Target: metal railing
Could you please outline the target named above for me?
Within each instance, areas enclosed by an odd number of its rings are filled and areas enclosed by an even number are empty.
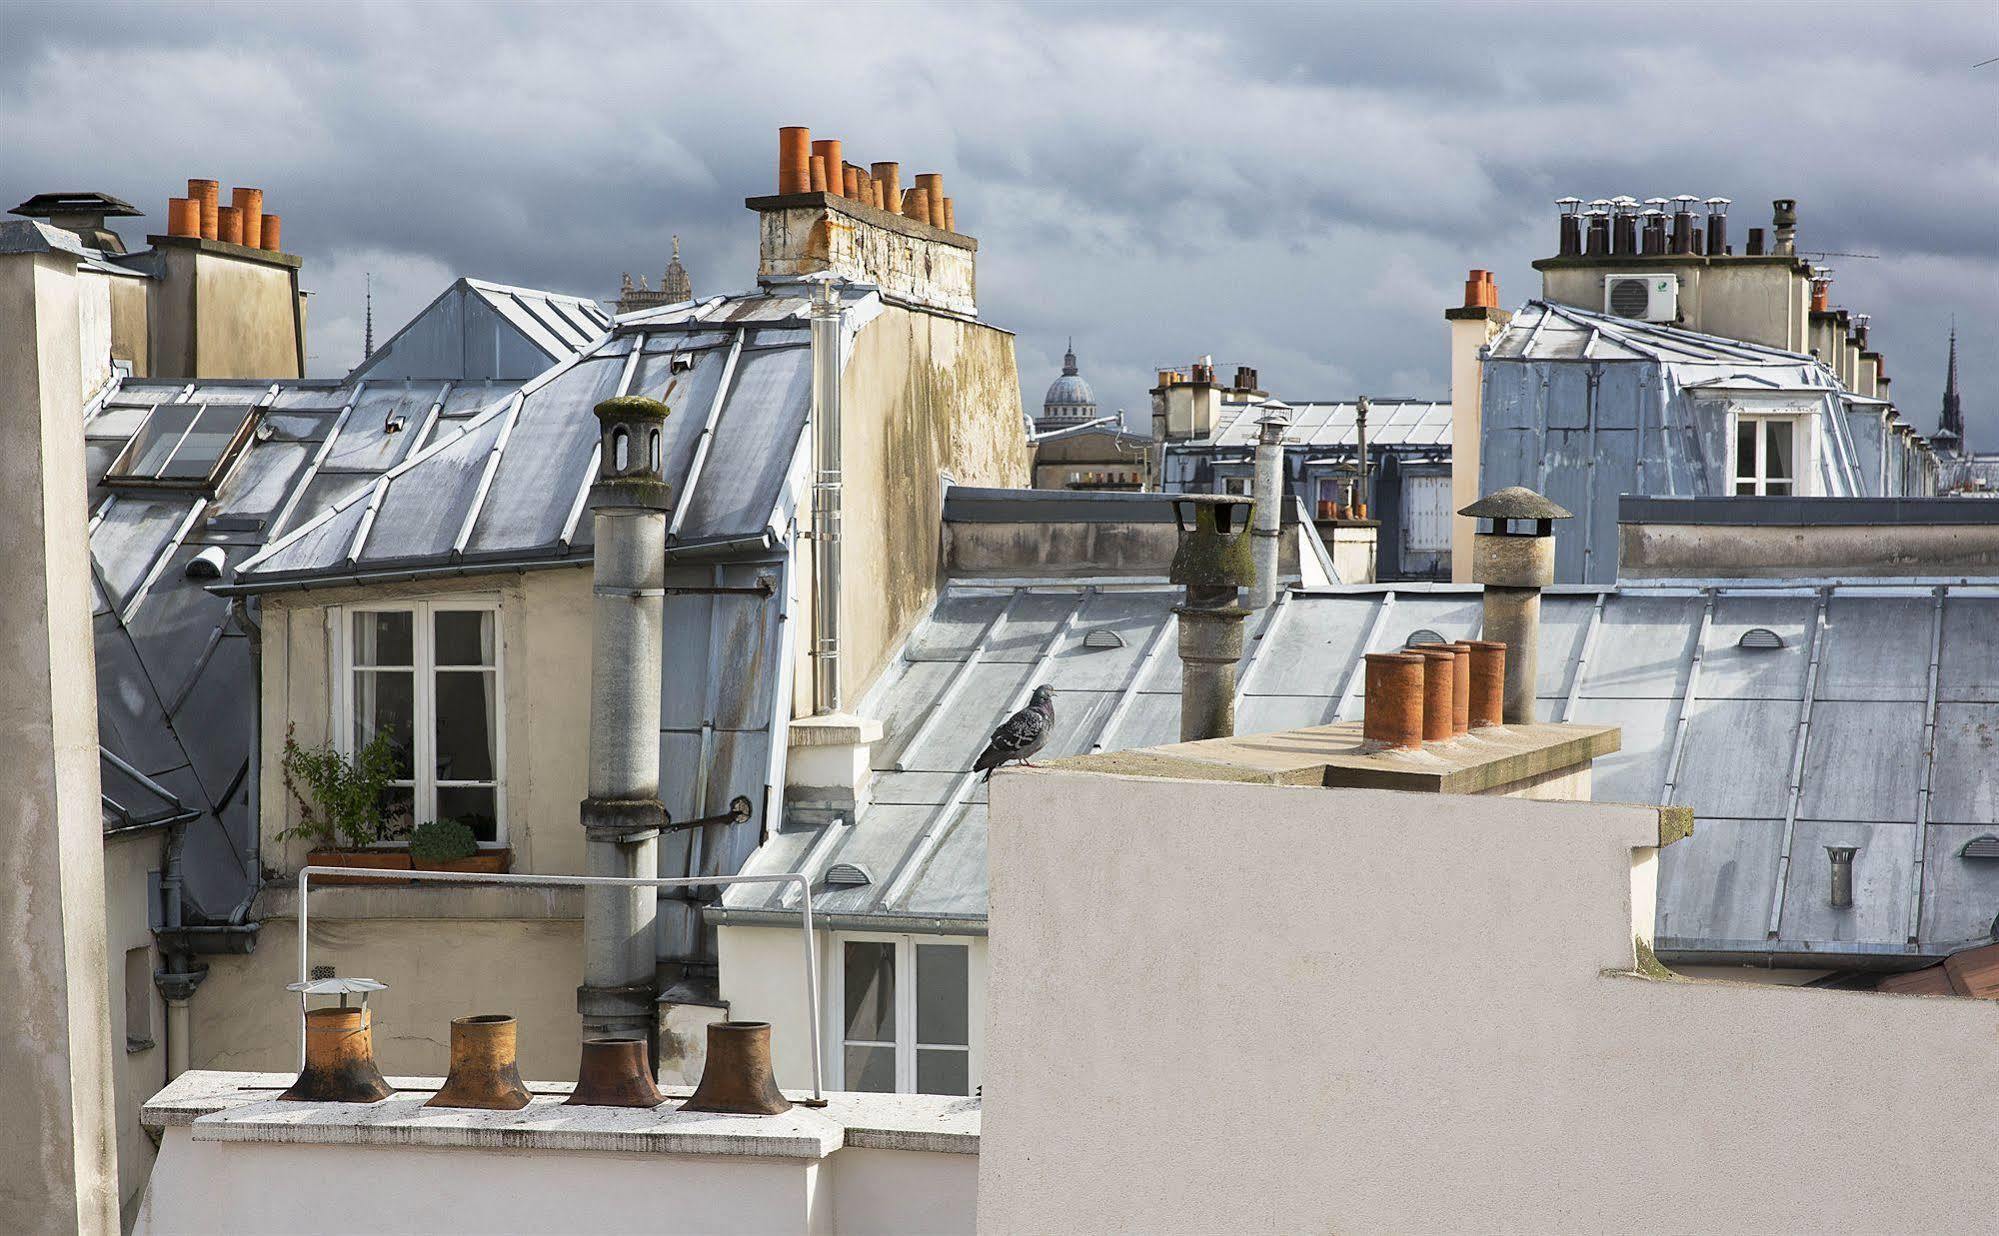
[[[787,884],[798,888],[805,964],[805,983],[812,1072],[813,1105],[824,1105],[816,938],[813,930],[810,879],[801,873],[696,877],[623,877],[415,871],[308,865],[298,871],[298,936],[299,982],[310,982],[308,882],[313,875],[370,876],[369,883],[399,883],[406,880],[457,883],[668,888],[754,884]],[[300,1069],[305,1068],[305,1026],[302,1018],[300,1030]]]

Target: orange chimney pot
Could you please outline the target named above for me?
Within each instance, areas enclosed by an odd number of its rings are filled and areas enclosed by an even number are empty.
[[[242,213],[234,206],[217,206],[217,232],[215,239],[227,243],[240,245],[242,241]]]
[[[189,179],[188,184],[188,196],[200,204],[200,236],[209,239],[216,239],[218,234],[219,182],[209,179]]]
[[[810,142],[813,155],[824,160],[826,171],[826,187],[823,191],[838,195],[842,195],[844,182],[843,177],[844,161],[842,157],[842,142],[837,139],[821,139]]]
[[[787,126],[779,129],[778,193],[783,194],[807,193],[811,191],[810,174],[810,162],[812,146],[809,127]]]
[[[238,210],[241,223],[241,243],[252,248],[261,248],[261,228],[263,197],[262,189],[237,187],[232,190],[232,204]]]
[[[276,214],[266,214],[262,216],[261,238],[261,248],[270,252],[282,252],[281,243],[281,217]]]

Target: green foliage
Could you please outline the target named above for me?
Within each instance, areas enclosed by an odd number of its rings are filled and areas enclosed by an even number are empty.
[[[473,856],[478,850],[475,835],[468,826],[456,819],[443,818],[420,825],[412,833],[409,850],[413,859],[424,862],[444,862]]]
[[[397,756],[392,733],[385,727],[350,761],[329,743],[315,748],[300,745],[289,726],[282,759],[283,785],[301,807],[299,825],[278,834],[282,839],[302,838],[323,849],[342,845],[357,849],[399,838],[408,826],[404,820],[385,817],[383,800],[397,772]]]

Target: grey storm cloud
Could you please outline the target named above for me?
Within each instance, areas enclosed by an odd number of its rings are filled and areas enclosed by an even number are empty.
[[[314,372],[342,373],[360,357],[363,277],[372,273],[379,336],[461,274],[612,299],[622,271],[657,278],[675,233],[699,291],[739,289],[753,280],[756,235],[741,200],[773,186],[776,127],[797,122],[845,140],[850,156],[945,174],[963,227],[980,239],[981,314],[1017,332],[1025,398],[1036,403],[1071,334],[1104,407],[1143,408],[1152,369],[1203,353],[1255,367],[1286,398],[1446,392],[1443,309],[1457,301],[1467,267],[1495,269],[1507,304],[1539,290],[1530,262],[1552,250],[1554,196],[1730,196],[1736,231],[1765,223],[1772,197],[1800,199],[1802,248],[1878,256],[1833,258],[1836,301],[1870,314],[1905,416],[1933,425],[1953,315],[1975,446],[1999,445],[1999,64],[1999,8],[1988,4],[1552,5],[588,5],[22,5],[0,11],[0,190],[102,189],[152,212],[131,230],[163,231],[165,202],[192,175],[262,186],[306,266]]]

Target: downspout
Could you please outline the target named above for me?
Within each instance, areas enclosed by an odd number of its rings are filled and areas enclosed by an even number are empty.
[[[841,422],[841,358],[843,302],[838,288],[830,278],[820,283],[811,308],[811,334],[813,358],[812,416],[814,461],[811,534],[814,566],[813,621],[814,712],[820,714],[836,713],[842,706],[839,660],[839,613],[841,598],[842,437]]]
[[[244,897],[232,911],[228,920],[232,925],[244,922],[262,883],[260,789],[262,726],[262,627],[260,618],[252,617],[252,610],[261,606],[253,596],[239,595],[230,599],[230,615],[248,638],[252,677],[253,739],[247,777],[250,828],[246,858],[248,866],[248,886]]]

